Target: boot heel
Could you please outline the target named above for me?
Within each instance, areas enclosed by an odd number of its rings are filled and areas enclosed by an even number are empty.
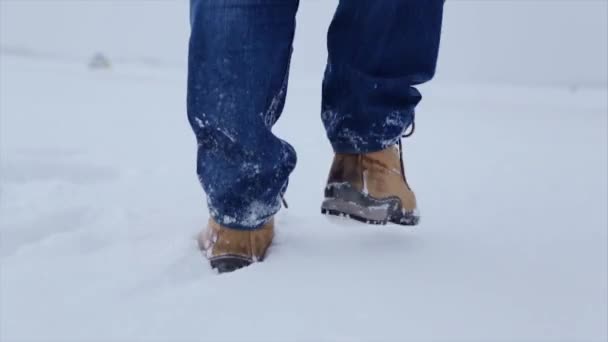
[[[325,215],[332,216],[341,217],[355,220],[363,223],[375,225],[385,225],[388,223],[388,219],[384,218],[380,220],[376,220],[368,217],[359,216],[358,214],[349,212],[344,210],[345,211],[331,209],[327,209],[322,206],[321,213]],[[358,210],[352,210],[357,212]]]
[[[395,212],[400,206],[398,198],[377,199],[355,189],[349,183],[335,183],[327,186],[326,190],[326,194],[332,197],[326,197],[321,206],[321,210],[322,214],[337,216],[342,216],[366,223],[380,225],[386,225],[391,217],[391,213]]]

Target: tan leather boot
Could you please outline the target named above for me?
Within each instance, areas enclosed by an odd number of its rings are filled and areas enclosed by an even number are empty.
[[[199,235],[198,242],[200,248],[209,260],[212,268],[217,269],[220,273],[229,272],[248,266],[252,263],[263,260],[274,236],[274,223],[273,218],[261,227],[254,230],[239,230],[221,226],[210,218],[207,228]]]
[[[394,146],[378,152],[362,154],[336,154],[329,175],[325,193],[325,199],[322,205],[322,213],[332,215],[345,216],[371,224],[384,224],[390,222],[402,225],[415,225],[420,221],[415,196],[408,184],[402,171],[401,156],[398,148]]]

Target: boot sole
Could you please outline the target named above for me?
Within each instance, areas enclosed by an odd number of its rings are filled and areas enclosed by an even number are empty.
[[[225,273],[232,272],[250,265],[254,262],[249,258],[237,255],[223,255],[221,256],[213,257],[209,259],[210,264],[212,269],[216,269],[220,273]]]
[[[344,217],[365,223],[375,225],[385,225],[390,222],[399,225],[412,226],[418,224],[420,219],[417,211],[408,211],[402,210],[401,201],[398,197],[391,197],[383,199],[378,199],[356,190],[349,184],[345,183],[328,185],[325,192],[326,197],[321,206],[321,214]]]

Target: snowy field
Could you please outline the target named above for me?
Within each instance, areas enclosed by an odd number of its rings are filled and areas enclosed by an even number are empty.
[[[5,47],[0,55],[0,341],[591,341],[607,341],[608,308],[607,249],[608,166],[608,97],[605,85],[596,87],[530,86],[435,81],[421,88],[425,97],[418,111],[416,135],[405,142],[408,176],[419,198],[423,220],[418,228],[368,226],[343,220],[331,221],[318,213],[331,157],[330,145],[325,139],[319,113],[321,68],[297,49],[287,106],[274,132],[294,144],[300,157],[286,196],[291,208],[279,213],[277,237],[266,261],[231,274],[214,274],[196,248],[195,236],[207,220],[203,195],[195,175],[195,140],[185,117],[185,65],[128,60],[115,61],[111,70],[88,70],[86,59]]]
[[[453,86],[436,84],[425,87],[426,100],[419,110],[418,133],[406,143],[408,172],[420,198],[423,219],[420,228],[376,227],[347,222],[331,223],[318,213],[331,153],[318,116],[319,75],[294,75],[286,111],[276,130],[281,137],[288,137],[300,154],[287,197],[292,207],[278,215],[278,236],[267,261],[232,274],[219,276],[211,271],[196,249],[194,236],[206,220],[203,198],[194,173],[195,143],[184,114],[184,71],[118,65],[111,71],[88,71],[84,65],[1,55],[1,177],[1,341],[252,340],[261,341],[406,340],[602,340],[606,339],[607,147],[606,89],[571,90],[496,86]]]

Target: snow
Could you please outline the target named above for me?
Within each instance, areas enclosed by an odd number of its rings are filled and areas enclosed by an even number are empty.
[[[300,159],[286,196],[291,206],[277,217],[278,234],[267,261],[232,274],[218,275],[211,271],[196,248],[195,235],[206,221],[204,198],[195,175],[195,142],[184,114],[184,70],[115,65],[113,70],[91,72],[83,65],[1,55],[1,157],[1,340],[100,340],[248,340],[271,341],[322,340],[602,340],[606,338],[607,144],[606,89],[577,89],[431,84],[423,88],[426,97],[419,110],[417,135],[406,141],[406,168],[420,200],[423,220],[419,228],[373,227],[347,221],[332,223],[318,213],[331,156],[318,114],[320,75],[294,72],[286,110],[275,130],[296,146]]]
[[[285,112],[274,130],[298,150],[298,163],[286,195],[290,208],[277,215],[277,236],[266,261],[231,274],[218,275],[209,268],[194,239],[207,220],[205,199],[195,174],[195,140],[185,115],[185,67],[182,63],[153,64],[110,58],[110,70],[87,70],[89,56],[62,58],[3,49],[0,55],[0,341],[436,341],[444,340],[513,341],[605,341],[608,337],[608,246],[608,96],[606,87],[521,86],[500,84],[432,82],[420,88],[424,97],[418,111],[416,135],[405,141],[406,171],[420,203],[422,218],[419,228],[379,227],[320,216],[320,205],[332,154],[319,117],[321,65],[296,47]]]

